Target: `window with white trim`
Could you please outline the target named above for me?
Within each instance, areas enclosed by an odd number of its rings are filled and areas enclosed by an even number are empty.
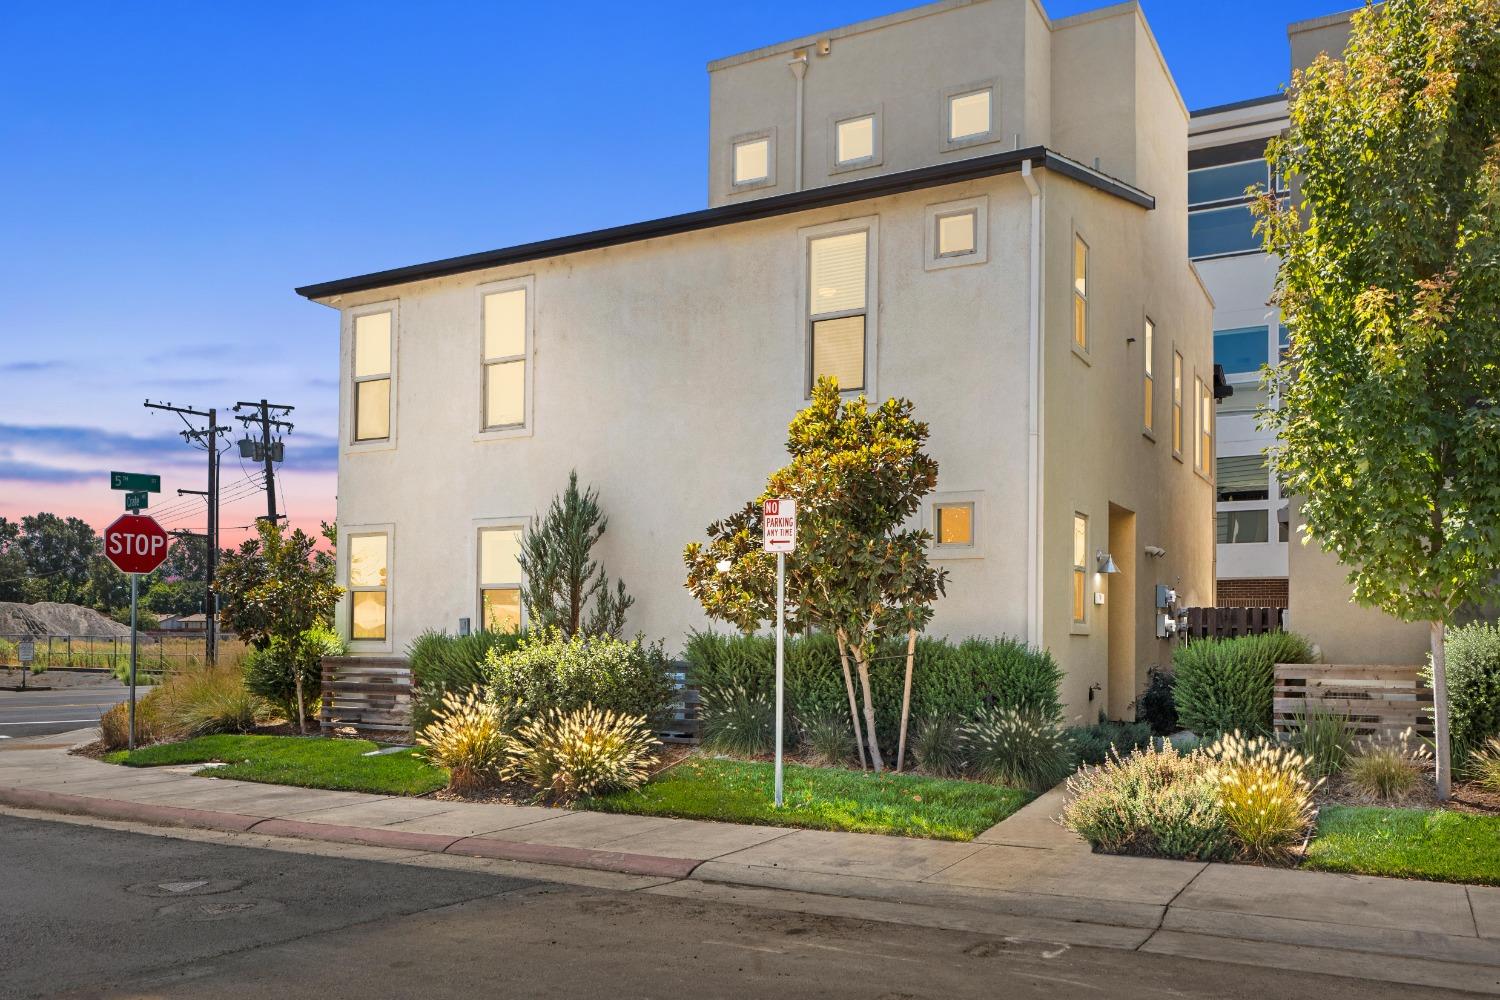
[[[866,114],[838,121],[835,126],[835,165],[841,167],[857,166],[875,162],[877,155],[877,120],[875,114]]]
[[[489,631],[506,632],[519,631],[523,621],[522,589],[523,575],[519,561],[522,527],[518,526],[481,527],[478,538],[478,593],[481,628]]]
[[[1087,563],[1088,553],[1088,518],[1084,514],[1075,512],[1073,519],[1073,556],[1072,579],[1073,587],[1072,610],[1072,620],[1075,625],[1085,624],[1087,619],[1088,569]]]
[[[527,361],[529,345],[529,312],[527,287],[522,286],[484,294],[481,300],[483,347],[483,429],[491,430],[523,426],[526,422]]]
[[[1198,470],[1207,475],[1210,469],[1210,463],[1213,457],[1212,427],[1214,414],[1213,410],[1214,404],[1212,386],[1210,382],[1200,379],[1194,379],[1197,385],[1199,409],[1198,422],[1198,439],[1197,453],[1199,457]]]
[[[937,255],[942,258],[973,255],[977,249],[977,210],[969,209],[962,211],[944,214],[939,214],[936,218]]]
[[[937,502],[933,504],[934,543],[937,548],[970,548],[974,547],[975,513],[976,504],[971,501],[959,502]]]
[[[1073,337],[1075,346],[1081,350],[1087,350],[1089,345],[1088,332],[1088,281],[1089,247],[1081,237],[1075,234],[1073,254]]]
[[[987,141],[994,137],[994,84],[986,83],[951,89],[944,94],[944,146],[951,147]]]
[[[350,607],[350,640],[385,641],[388,635],[388,594],[389,536],[385,533],[350,534],[347,539],[349,558],[347,575]]]
[[[773,164],[771,136],[764,134],[741,138],[733,142],[731,151],[732,167],[732,185],[736,187],[747,187],[764,185],[771,181]]]
[[[1174,457],[1180,458],[1182,453],[1184,432],[1183,421],[1183,409],[1184,369],[1182,353],[1174,350],[1172,380],[1172,449]]]
[[[352,344],[353,411],[352,436],[354,443],[389,440],[391,428],[392,351],[392,312],[385,311],[356,316],[353,321]]]
[[[868,318],[868,265],[869,231],[863,229],[852,232],[808,239],[808,297],[811,383],[826,375],[836,378],[841,391],[862,391],[866,381],[866,326]]]

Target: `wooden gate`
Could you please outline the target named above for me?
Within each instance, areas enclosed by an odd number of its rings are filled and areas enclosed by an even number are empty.
[[[1420,665],[1277,664],[1275,668],[1274,722],[1277,735],[1287,735],[1296,728],[1297,715],[1318,711],[1348,718],[1349,731],[1357,737],[1392,741],[1408,728],[1429,739],[1433,736],[1432,695]]]

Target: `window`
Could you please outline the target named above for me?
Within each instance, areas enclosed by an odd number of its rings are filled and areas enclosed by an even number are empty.
[[[925,269],[931,271],[986,263],[988,258],[987,235],[987,197],[928,205],[924,211],[925,237]]]
[[[733,147],[732,183],[735,187],[760,185],[769,182],[771,177],[771,141],[769,136],[761,135],[734,142]]]
[[[1154,399],[1154,322],[1148,317],[1145,321],[1143,336],[1144,343],[1143,364],[1143,427],[1148,434],[1154,432],[1154,419],[1153,415]]]
[[[387,637],[388,605],[388,535],[380,533],[350,535],[348,539],[349,556],[348,579],[351,613],[350,636],[352,640],[371,640],[384,641]]]
[[[1189,257],[1195,259],[1262,251],[1262,242],[1254,232],[1254,219],[1247,204],[1230,206],[1189,212]]]
[[[836,139],[836,165],[845,166],[874,160],[876,151],[876,120],[874,115],[866,115],[838,122],[835,127]]]
[[[522,530],[520,526],[482,527],[479,532],[479,595],[481,628],[492,631],[509,632],[519,630],[522,624],[522,610],[521,589],[523,576],[519,560]]]
[[[1174,351],[1173,359],[1172,386],[1172,448],[1174,456],[1180,458],[1183,446],[1183,357],[1180,352]]]
[[[976,213],[973,209],[966,211],[938,216],[936,220],[937,253],[939,257],[961,256],[974,254],[977,248]]]
[[[1217,500],[1223,502],[1269,500],[1269,468],[1264,455],[1246,455],[1242,456],[1221,456],[1216,459]]]
[[[971,87],[949,93],[946,98],[946,123],[945,136],[947,145],[960,145],[990,138],[993,128],[992,115],[993,85],[985,85],[981,87]]]
[[[1278,335],[1278,362],[1285,357],[1290,349],[1290,333],[1289,328],[1283,324],[1279,326]]]
[[[1194,379],[1198,382],[1199,417],[1198,452],[1200,456],[1198,470],[1206,474],[1209,468],[1209,463],[1213,457],[1212,427],[1214,402],[1212,388],[1209,383]]]
[[[1276,192],[1279,198],[1285,194],[1282,179],[1273,176],[1266,161],[1257,157],[1246,161],[1198,168],[1189,171],[1189,255],[1194,259],[1262,251],[1262,241],[1253,233],[1254,221],[1245,190],[1252,186]]]
[[[809,239],[809,279],[808,292],[812,383],[824,375],[835,377],[842,391],[862,390],[865,385],[865,350],[868,303],[867,298],[868,230]]]
[[[1268,164],[1263,158],[1231,164],[1221,165],[1190,170],[1188,197],[1190,207],[1216,202],[1244,199],[1247,188],[1253,185],[1265,190],[1270,183]]]
[[[1204,466],[1205,454],[1203,447],[1205,436],[1201,434],[1195,437],[1194,468],[1201,472]],[[1201,398],[1203,382],[1199,376],[1194,377],[1194,399],[1195,407],[1199,406],[1198,402]],[[1201,408],[1198,416],[1201,421]]]
[[[1217,526],[1216,539],[1218,544],[1264,543],[1269,540],[1268,524],[1269,512],[1265,510],[1244,510],[1242,511],[1220,511],[1217,516]]]
[[[1075,235],[1073,259],[1073,334],[1075,346],[1082,350],[1088,350],[1088,327],[1087,278],[1089,248],[1082,238]]]
[[[482,295],[484,430],[523,426],[526,422],[526,403],[529,312],[527,288],[523,285]]]
[[[1257,373],[1269,362],[1269,343],[1267,327],[1259,326],[1218,331],[1214,332],[1214,362],[1223,366],[1226,375]]]
[[[1259,408],[1270,399],[1265,387],[1253,382],[1236,382],[1233,386],[1234,394],[1219,403],[1219,414],[1225,416],[1240,416],[1256,414]]]
[[[971,547],[974,543],[974,518],[975,504],[971,502],[934,504],[935,540],[937,547]]]
[[[1073,519],[1073,624],[1078,625],[1086,623],[1088,579],[1087,553],[1087,516],[1075,512]]]
[[[391,424],[392,313],[388,311],[357,316],[353,321],[353,394],[354,398],[353,439],[355,443],[389,439]]]

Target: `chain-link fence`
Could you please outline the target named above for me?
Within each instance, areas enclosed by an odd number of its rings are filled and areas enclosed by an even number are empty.
[[[108,669],[117,673],[128,670],[130,654],[130,635],[95,636],[79,635],[33,635],[25,633],[0,633],[0,668],[20,667],[19,648],[22,640],[30,640],[33,645],[32,670],[98,668]],[[139,638],[138,669],[160,673],[173,668],[197,666],[205,662],[206,637],[202,635],[175,635],[159,633],[142,633]],[[219,652],[221,663],[226,654],[234,656],[240,646],[235,640],[219,637]]]

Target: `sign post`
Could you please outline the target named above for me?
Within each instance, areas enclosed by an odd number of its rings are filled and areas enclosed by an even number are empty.
[[[775,553],[777,558],[775,712],[774,804],[778,809],[784,804],[783,753],[784,704],[785,589],[785,555],[796,548],[796,502],[790,499],[768,499],[763,502],[763,551]]]
[[[131,629],[128,713],[129,721],[128,748],[134,751],[136,731],[135,719],[138,651],[138,583],[140,574],[154,572],[166,558],[169,542],[168,534],[153,517],[137,514],[126,514],[117,519],[103,533],[104,554],[119,570],[131,576]],[[113,473],[112,481],[123,474]]]
[[[34,640],[29,638],[21,638],[18,643],[18,660],[21,670],[21,690],[25,689],[27,685],[27,679],[31,671],[31,666],[34,660]]]

